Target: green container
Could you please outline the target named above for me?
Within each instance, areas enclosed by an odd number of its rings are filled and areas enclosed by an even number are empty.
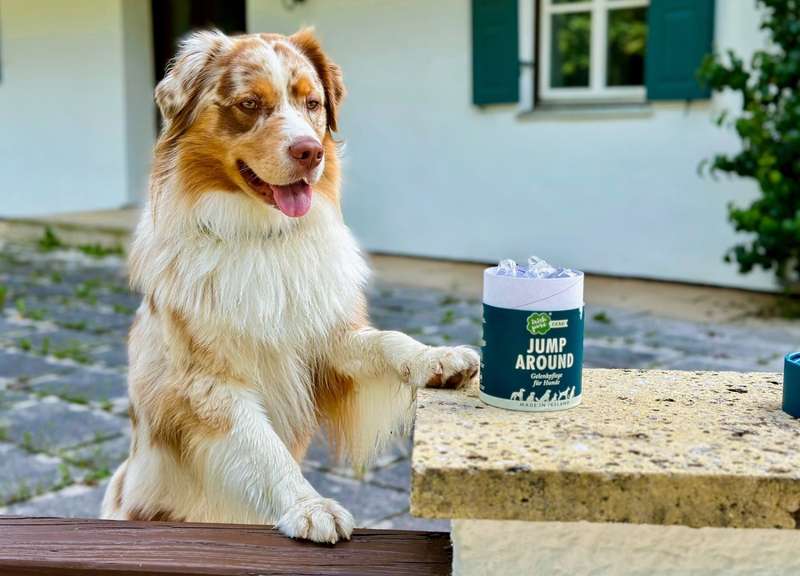
[[[506,409],[526,411],[549,411],[567,409],[581,404],[582,390],[583,342],[584,331],[583,274],[564,278],[535,278],[512,276],[497,276],[497,268],[488,268],[484,275],[483,333],[481,368],[480,398],[487,404]]]
[[[796,418],[800,418],[800,352],[789,354],[785,357],[784,378],[782,408],[785,412]]]

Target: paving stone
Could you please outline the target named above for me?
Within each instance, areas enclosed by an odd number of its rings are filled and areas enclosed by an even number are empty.
[[[95,518],[99,516],[107,481],[94,486],[73,485],[56,492],[45,494],[23,503],[15,504],[0,510],[0,514],[31,516],[42,516]]]
[[[303,471],[306,478],[322,496],[335,499],[354,515],[358,526],[363,526],[371,522],[394,515],[399,514],[408,509],[409,503],[407,492],[384,488],[355,480],[308,468]]]
[[[467,345],[480,346],[482,331],[481,327],[472,323],[458,323],[460,324],[449,325],[442,328],[442,334],[449,345]]]
[[[304,459],[304,465],[322,470],[329,470],[343,476],[352,477],[356,475],[352,467],[343,462],[337,460],[330,452],[324,439],[318,435],[311,443]],[[385,450],[377,456],[369,470],[380,468],[394,463],[400,460],[409,458],[411,453],[411,438],[399,438],[388,444]]]
[[[444,346],[453,345],[449,338],[445,338],[442,334],[434,333],[432,334],[423,334],[414,337],[420,341],[420,342],[429,346]]]
[[[732,352],[726,344],[726,342],[718,338],[712,338],[697,334],[693,335],[682,335],[658,333],[650,337],[643,339],[645,344],[657,349],[662,348],[671,349],[688,355],[703,356],[710,358],[726,358],[731,357]]]
[[[30,399],[30,395],[28,393],[18,390],[8,389],[0,386],[0,412],[11,409],[13,405],[19,402],[25,401]]]
[[[80,363],[87,363],[91,362],[96,349],[107,346],[105,338],[88,332],[85,333],[73,330],[57,330],[45,332],[38,332],[16,341],[16,347],[20,348],[24,345],[30,347],[30,353],[50,357],[66,356],[71,360]]]
[[[52,283],[32,282],[24,280],[12,285],[12,300],[16,300],[17,297],[22,297],[31,308],[36,308],[40,302],[55,298],[71,297],[75,294],[73,287],[63,283]]]
[[[450,532],[450,520],[439,520],[413,517],[407,512],[399,515],[376,521],[365,526],[369,528],[380,529],[409,530],[425,531]]]
[[[623,338],[636,335],[633,329],[636,324],[638,319],[644,315],[606,307],[595,307],[587,306],[585,309],[584,328],[587,335],[598,338],[604,337]]]
[[[51,362],[45,359],[22,353],[14,353],[3,350],[0,350],[0,377],[4,378],[19,379],[25,379],[48,374],[65,374],[74,371],[73,367],[67,365]]]
[[[424,308],[435,309],[439,309],[446,294],[439,291],[410,288],[406,287],[402,288],[391,288],[385,287],[369,293],[371,304],[378,308],[397,311],[412,310],[416,311]]]
[[[7,437],[15,443],[33,450],[53,453],[63,449],[121,434],[126,425],[126,420],[97,410],[91,410],[86,407],[64,402],[53,397],[50,397],[19,405],[12,410],[0,415],[0,424],[6,428]]]
[[[130,315],[100,312],[96,308],[82,307],[67,307],[59,302],[46,302],[41,305],[45,315],[48,320],[63,326],[80,325],[85,326],[85,332],[104,332],[128,327],[132,320]]]
[[[112,292],[107,294],[103,294],[98,297],[99,302],[107,306],[116,307],[120,313],[132,316],[137,309],[141,301],[141,295],[135,293],[127,292],[120,293],[118,292]],[[121,312],[122,308],[126,310],[126,312]]]
[[[636,352],[626,348],[620,348],[607,346],[591,343],[586,343],[584,349],[584,364],[586,367],[603,368],[651,367],[660,359],[657,354],[649,352]]]
[[[666,363],[664,367],[674,370],[697,371],[723,372],[727,371],[750,372],[782,372],[783,369],[782,360],[779,367],[760,364],[755,362],[745,362],[735,359],[718,359],[696,356],[686,356]]]
[[[94,470],[106,470],[113,472],[119,464],[127,458],[130,446],[130,435],[127,433],[116,438],[76,449],[65,451],[62,456],[69,461],[84,468],[88,468]]]
[[[127,343],[107,347],[105,350],[94,352],[92,357],[98,362],[109,368],[118,368],[127,366],[128,360]]]
[[[393,464],[372,470],[367,479],[371,483],[377,485],[394,488],[406,491],[410,490],[411,468],[411,464],[409,459],[404,459]]]
[[[72,401],[79,400],[102,402],[127,395],[127,389],[126,376],[117,372],[105,371],[87,368],[80,368],[70,374],[59,376],[29,385],[31,390],[45,394],[52,394]]]
[[[61,482],[61,460],[40,454],[31,454],[9,443],[0,442],[0,497],[0,505],[20,497],[28,498],[43,491],[50,490]]]
[[[22,324],[17,321],[11,321],[0,314],[0,343],[10,345],[19,338],[23,338],[37,331],[38,330],[36,326],[28,324]]]

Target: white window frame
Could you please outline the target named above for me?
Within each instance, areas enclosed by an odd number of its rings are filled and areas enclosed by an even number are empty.
[[[538,73],[539,87],[539,95],[543,101],[586,103],[587,102],[614,102],[637,103],[644,102],[646,98],[646,90],[644,86],[616,86],[610,87],[606,85],[607,59],[607,36],[609,12],[616,9],[648,7],[651,0],[588,0],[556,4],[551,0],[541,0],[541,19],[539,30],[541,36]],[[589,87],[555,88],[551,87],[551,54],[552,14],[591,12]]]

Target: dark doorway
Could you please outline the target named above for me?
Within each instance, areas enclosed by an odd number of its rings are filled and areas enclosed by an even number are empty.
[[[226,33],[241,33],[246,31],[246,19],[245,0],[151,0],[153,24],[155,83],[163,78],[167,63],[174,56],[178,40],[192,30],[215,27]]]

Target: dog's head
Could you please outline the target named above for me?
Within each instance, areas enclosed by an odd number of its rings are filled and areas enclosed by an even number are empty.
[[[344,95],[341,71],[324,53],[311,30],[305,29],[291,36],[267,34],[230,37],[218,32],[197,32],[184,40],[165,77],[156,87],[156,100],[165,122],[157,153],[173,160],[185,194],[196,197],[210,191],[242,194],[257,202],[266,203],[289,217],[300,217],[307,213],[311,205],[314,187],[334,169],[336,148],[330,133],[336,129],[337,109]]]

